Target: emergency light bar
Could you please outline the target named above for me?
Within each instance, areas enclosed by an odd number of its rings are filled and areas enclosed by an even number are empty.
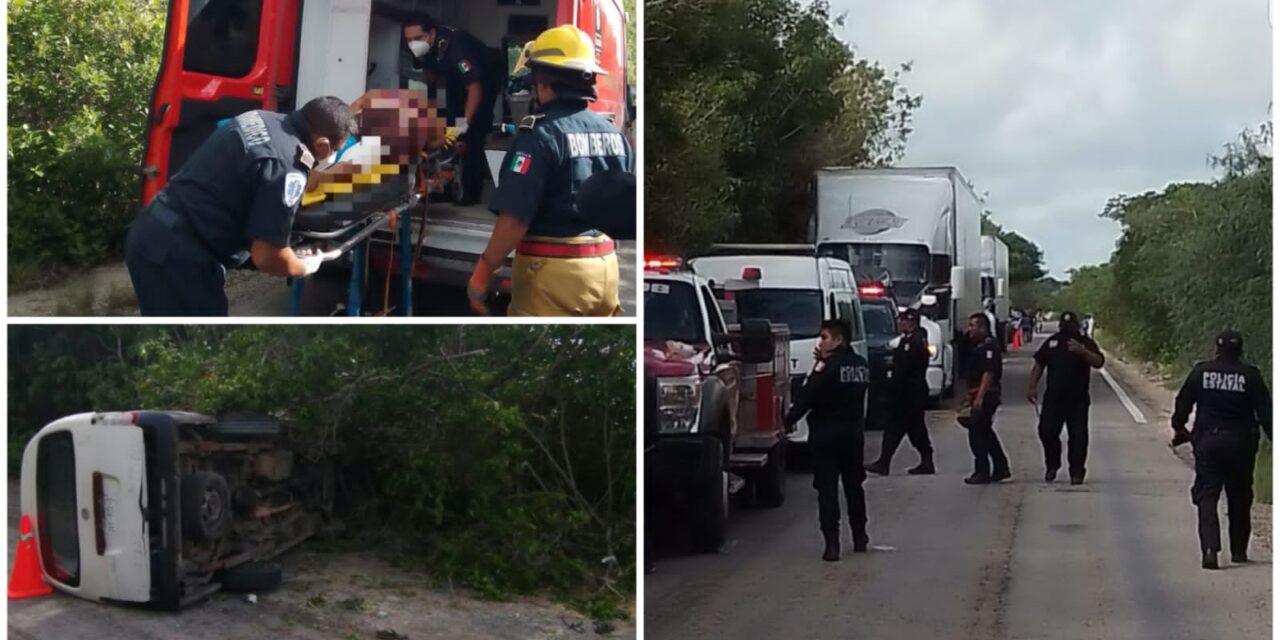
[[[91,419],[91,424],[97,424],[107,426],[126,426],[135,425],[139,416],[139,412],[135,411],[133,412],[110,412],[98,414]]]
[[[885,294],[885,289],[883,286],[874,284],[870,284],[866,285],[859,285],[858,290],[860,295],[866,297],[881,297]]]
[[[741,278],[744,280],[755,281],[762,279],[762,270],[758,267],[743,267]]]
[[[646,256],[644,262],[644,270],[671,270],[678,269],[682,266],[682,262],[679,258],[672,256]]]

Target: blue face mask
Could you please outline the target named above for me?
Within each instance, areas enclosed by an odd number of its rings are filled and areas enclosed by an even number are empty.
[[[316,169],[319,170],[327,169],[337,164],[342,158],[348,150],[355,146],[358,142],[357,138],[350,134],[339,150],[317,164]]]

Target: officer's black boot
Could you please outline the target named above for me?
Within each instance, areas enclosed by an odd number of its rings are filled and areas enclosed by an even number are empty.
[[[1218,557],[1218,552],[1215,550],[1209,550],[1207,549],[1202,551],[1202,569],[1215,570],[1219,568]]]
[[[824,533],[825,549],[822,558],[825,561],[832,562],[840,560],[840,547],[837,533]]]
[[[865,466],[867,472],[878,475],[885,476],[890,475],[890,468],[888,463],[881,460],[876,461]]]
[[[936,472],[933,460],[932,452],[921,453],[921,461],[919,465],[908,470],[907,473],[911,475],[931,475]]]
[[[1044,477],[1045,482],[1054,482],[1056,479],[1059,470],[1058,467],[1050,467],[1046,469]]]
[[[853,553],[866,553],[869,542],[869,537],[864,530],[863,532],[854,531],[852,536],[853,548]]]

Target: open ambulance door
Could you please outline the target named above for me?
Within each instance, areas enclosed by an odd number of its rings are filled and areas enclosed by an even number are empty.
[[[290,111],[294,109],[297,45],[300,27],[299,0],[170,0],[162,60],[151,103],[142,163],[142,203],[147,204],[215,128],[219,121],[256,109]]]

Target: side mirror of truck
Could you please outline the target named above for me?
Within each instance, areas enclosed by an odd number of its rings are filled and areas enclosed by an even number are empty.
[[[1006,288],[1006,280],[1003,278],[998,278],[996,281],[996,297],[1004,297],[1007,295]]]
[[[950,288],[952,297],[956,299],[963,299],[968,297],[965,285],[965,267],[952,267],[950,274]]]
[[[741,361],[754,364],[766,363],[772,361],[774,354],[773,333],[771,323],[766,319],[751,318],[743,320],[741,324],[740,333],[738,341]]]

